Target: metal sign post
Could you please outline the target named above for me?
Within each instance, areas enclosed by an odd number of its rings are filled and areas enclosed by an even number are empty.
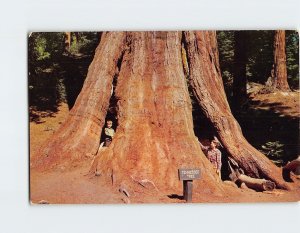
[[[183,196],[187,203],[188,202],[192,202],[192,196],[193,184],[193,180],[198,179],[200,179],[200,169],[178,169],[179,179],[183,181]]]

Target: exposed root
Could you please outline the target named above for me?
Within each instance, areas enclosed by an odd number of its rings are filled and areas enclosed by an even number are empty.
[[[155,189],[156,191],[160,191],[159,190],[156,186],[153,181],[147,179],[139,180],[138,180],[131,176],[131,179],[137,183],[144,188],[148,189],[150,188],[149,185],[146,184],[151,184]]]
[[[300,156],[298,156],[298,158],[290,162],[286,165],[284,166],[282,171],[284,179],[287,181],[292,182],[293,180],[291,178],[291,172],[293,172],[296,176],[300,175]]]
[[[114,173],[112,169],[111,178],[112,186],[114,183]]]
[[[235,188],[239,188],[238,187],[235,182],[227,180],[223,181],[224,184]]]
[[[131,202],[129,198],[125,198],[125,197],[121,199],[125,204],[130,204]]]
[[[130,196],[129,192],[127,190],[124,186],[122,186],[119,188],[119,192],[125,195],[127,195],[125,196],[129,198]]]
[[[98,161],[100,157],[98,156],[100,155],[96,155],[92,161],[91,164],[90,168],[88,172],[88,174],[93,174],[95,175],[98,171],[97,172]]]

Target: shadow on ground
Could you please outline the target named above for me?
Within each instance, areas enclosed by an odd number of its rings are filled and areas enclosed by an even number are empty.
[[[295,115],[295,110],[297,113],[297,109],[292,109],[291,107],[287,106],[280,102],[267,103],[259,100],[250,100],[250,101],[246,108],[240,112],[235,114],[235,116],[238,121],[247,140],[257,149],[262,150],[262,146],[269,142],[277,142],[283,145],[281,156],[277,158],[271,156],[275,152],[270,150],[270,159],[278,161],[278,165],[284,165],[288,162],[296,158],[300,152],[299,129],[299,117]]]
[[[184,198],[182,195],[172,194],[168,195],[167,196],[171,199],[176,199],[183,200]]]
[[[258,100],[254,100],[250,97],[248,104],[243,107],[242,111],[233,113],[240,125],[244,135],[251,145],[262,152],[278,166],[282,166],[294,159],[300,154],[299,115],[299,109],[296,107],[290,107],[284,104],[281,98],[286,98],[283,96],[279,96],[279,101],[269,102]],[[201,108],[197,104],[193,96],[191,96],[192,100],[193,109],[194,131],[200,142],[205,145],[209,145],[209,142],[216,133],[212,125],[203,114]],[[221,172],[223,181],[229,179],[228,174],[227,152],[221,148],[222,156],[222,168]],[[281,146],[282,152],[277,153],[280,149],[272,151],[272,148],[269,148],[268,154],[261,148],[267,143],[275,143],[283,145]],[[277,154],[279,156],[273,156]]]

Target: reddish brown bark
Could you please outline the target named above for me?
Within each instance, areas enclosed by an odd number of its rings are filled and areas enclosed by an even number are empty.
[[[33,166],[37,167],[41,169],[55,167],[58,165],[63,166],[64,162],[69,165],[75,161],[79,161],[85,157],[87,153],[97,153],[101,131],[104,124],[104,120],[108,107],[111,94],[112,81],[117,69],[117,63],[125,47],[125,33],[103,33],[100,43],[96,51],[94,59],[89,68],[88,74],[83,87],[67,119],[60,128],[46,143],[38,152],[39,156],[39,160],[33,162]]]
[[[67,120],[39,152],[41,158],[33,164],[39,168],[45,168],[69,165],[76,161],[81,162],[87,153],[92,154],[97,153],[101,132],[111,96],[113,77],[118,74],[115,95],[117,106],[118,128],[110,146],[99,151],[92,164],[91,171],[117,186],[126,184],[127,188],[133,188],[146,181],[161,190],[168,191],[174,190],[178,193],[182,186],[178,178],[177,168],[199,168],[203,171],[201,179],[194,182],[195,192],[201,192],[206,195],[225,195],[225,189],[213,169],[210,163],[202,152],[193,130],[192,108],[183,68],[181,47],[182,37],[182,32],[111,32],[103,34],[82,90]],[[186,32],[184,40],[186,44],[188,55],[188,60],[193,90],[204,112],[213,124],[223,144],[229,153],[247,173],[255,177],[263,176],[275,181],[279,187],[286,187],[280,175],[280,169],[250,145],[244,138],[238,124],[231,114],[224,90],[219,67],[218,54],[215,32]]]
[[[232,114],[226,98],[222,80],[220,75],[218,65],[210,58],[215,57],[215,55],[211,48],[211,43],[216,43],[210,39],[216,34],[212,31],[200,31],[196,32],[185,32],[186,43],[190,72],[191,84],[195,96],[204,113],[212,123],[223,145],[229,154],[249,176],[257,178],[265,178],[274,181],[278,187],[289,188],[283,179],[281,173],[281,169],[277,167],[265,156],[250,145],[244,137],[238,123],[235,119]]]
[[[71,41],[71,32],[65,32],[65,49],[66,51],[70,51]]]
[[[287,80],[286,56],[285,47],[285,31],[283,30],[277,30],[275,31],[274,42],[274,65],[271,78],[272,80],[272,86],[277,89],[283,91],[289,91],[290,89]]]
[[[181,52],[181,32],[138,32],[127,34],[131,45],[125,53],[116,90],[116,96],[118,100],[118,118],[119,124],[116,134],[111,145],[104,152],[100,152],[93,165],[92,171],[107,177],[108,182],[113,175],[114,185],[126,182],[127,186],[131,186],[133,181],[150,180],[161,190],[181,190],[182,184],[178,179],[178,169],[199,167],[203,171],[201,180],[194,181],[195,189],[213,195],[222,193],[222,185],[216,183],[218,179],[213,170],[211,165],[202,152],[193,131],[192,108],[183,70]]]

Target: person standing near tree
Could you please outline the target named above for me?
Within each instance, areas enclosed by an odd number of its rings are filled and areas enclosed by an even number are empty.
[[[113,128],[113,124],[112,120],[107,120],[106,123],[106,127],[105,127],[103,132],[102,133],[99,146],[97,150],[94,154],[89,152],[87,154],[86,152],[86,157],[92,157],[96,155],[99,151],[104,151],[110,145],[115,134],[115,130]]]
[[[110,144],[114,136],[115,132],[116,131],[112,128],[113,124],[112,120],[107,120],[105,129],[104,130],[104,146],[108,147]]]
[[[210,146],[206,146],[202,145],[200,141],[198,139],[201,148],[204,152],[207,157],[212,164],[217,174],[220,178],[221,180],[221,171],[222,163],[221,159],[222,155],[220,150],[218,148],[220,145],[220,143],[216,137],[214,137],[214,139],[210,141]]]

